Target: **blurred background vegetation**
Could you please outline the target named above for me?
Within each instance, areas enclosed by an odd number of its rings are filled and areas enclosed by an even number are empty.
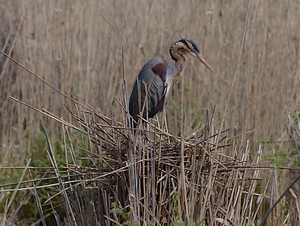
[[[191,39],[197,43],[204,57],[216,71],[212,74],[194,60],[188,60],[183,80],[185,91],[184,95],[185,133],[189,134],[200,128],[203,123],[206,109],[211,113],[215,107],[215,116],[221,128],[230,128],[233,136],[238,136],[251,141],[251,151],[255,154],[259,144],[265,144],[266,161],[289,164],[279,158],[272,158],[278,152],[289,155],[291,148],[280,142],[288,140],[287,126],[289,115],[297,125],[300,96],[300,39],[299,18],[300,6],[298,1],[239,1],[235,0],[203,1],[189,0],[147,1],[130,0],[94,1],[14,0],[8,1],[0,0],[0,49],[64,93],[84,104],[92,106],[97,112],[121,120],[122,112],[115,98],[123,99],[123,83],[126,83],[125,95],[129,95],[134,81],[141,67],[147,60],[156,55],[163,55],[168,62],[172,63],[168,51],[170,46],[181,37]],[[58,147],[62,138],[59,124],[10,99],[10,95],[39,109],[45,109],[65,119],[72,120],[64,105],[74,109],[73,104],[5,57],[0,54],[0,163],[2,167],[25,165],[25,160],[31,157],[33,162],[43,165],[45,142],[40,129],[41,122],[48,130]],[[180,112],[178,103],[180,102],[180,82],[172,89],[166,110],[170,133],[179,135],[180,121]],[[2,181],[18,180],[19,175],[12,170],[2,174]]]

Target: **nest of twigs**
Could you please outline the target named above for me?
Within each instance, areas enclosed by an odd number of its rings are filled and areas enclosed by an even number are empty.
[[[88,149],[82,159],[87,160],[87,167],[69,166],[68,170],[76,173],[78,183],[72,183],[72,189],[61,188],[70,203],[67,207],[68,213],[65,223],[72,225],[76,224],[83,225],[107,225],[130,224],[174,225],[179,222],[188,225],[195,223],[200,223],[206,225],[244,225],[255,220],[255,213],[251,211],[257,198],[254,192],[257,185],[258,171],[246,172],[249,165],[249,151],[247,146],[239,146],[229,142],[227,136],[228,130],[218,131],[213,130],[213,117],[207,117],[206,123],[199,132],[185,137],[176,137],[147,122],[134,132],[126,126],[96,112],[86,112],[80,116],[72,114],[80,126],[78,126],[88,139]],[[256,207],[262,203],[255,203]]]

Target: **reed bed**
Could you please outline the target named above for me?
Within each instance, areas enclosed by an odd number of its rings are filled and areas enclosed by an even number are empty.
[[[120,122],[91,110],[84,109],[80,111],[73,112],[66,108],[73,119],[71,123],[42,110],[39,112],[62,124],[64,159],[61,163],[58,159],[58,152],[52,144],[46,128],[41,127],[47,141],[47,154],[50,166],[44,168],[30,167],[30,160],[24,169],[24,173],[31,175],[30,179],[25,180],[21,177],[18,184],[5,184],[1,190],[9,197],[9,192],[30,191],[25,200],[35,200],[40,219],[32,224],[46,224],[52,221],[57,225],[194,225],[257,225],[262,217],[261,213],[266,211],[266,205],[270,200],[272,186],[269,179],[265,184],[261,177],[262,170],[271,168],[261,168],[260,160],[261,150],[257,150],[257,155],[250,158],[250,148],[249,141],[240,141],[229,137],[229,130],[218,130],[215,126],[214,115],[207,113],[205,123],[199,131],[184,137],[176,137],[163,130],[156,121],[147,122],[134,134],[127,125],[128,115],[124,109],[124,121]],[[7,211],[5,222],[13,222],[15,216],[14,212]],[[47,191],[47,197],[43,197],[41,190]],[[276,222],[285,222],[289,220],[280,218]],[[5,209],[9,210],[10,202]],[[11,196],[10,201],[15,197]]]

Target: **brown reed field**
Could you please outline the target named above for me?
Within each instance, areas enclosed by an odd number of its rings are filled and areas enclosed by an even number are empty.
[[[235,0],[213,1],[178,0],[160,1],[120,1],[41,1],[0,0],[0,142],[0,225],[300,225],[299,155],[300,151],[300,39],[299,18],[300,6],[298,0],[284,1],[239,1]],[[171,90],[165,110],[166,120],[161,113],[157,119],[151,120],[146,130],[134,136],[127,127],[127,105],[132,86],[139,71],[146,61],[156,55],[162,55],[169,63],[173,63],[168,51],[171,45],[182,37],[195,41],[205,58],[214,69],[212,74],[194,59],[187,59],[187,65],[182,78]],[[161,127],[159,121],[164,121],[165,126]]]

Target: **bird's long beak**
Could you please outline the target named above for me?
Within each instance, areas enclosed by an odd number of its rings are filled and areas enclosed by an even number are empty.
[[[202,54],[197,54],[197,58],[212,72],[214,72],[214,70],[212,68],[206,61],[203,57],[203,56],[200,55]]]

